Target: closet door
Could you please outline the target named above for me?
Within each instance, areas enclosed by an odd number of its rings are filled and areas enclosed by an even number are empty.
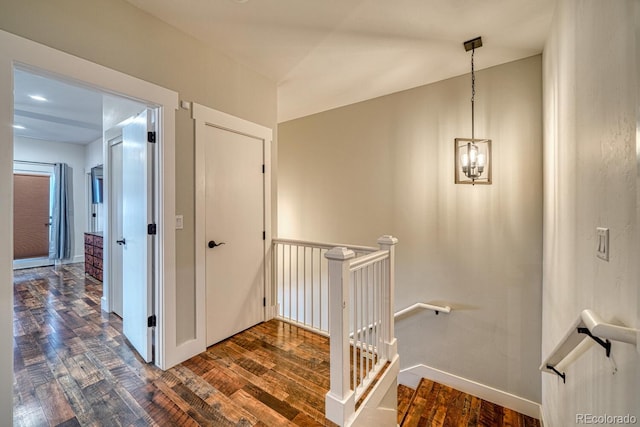
[[[48,258],[50,221],[49,213],[50,205],[50,175],[25,174],[15,173],[14,177],[14,259]]]

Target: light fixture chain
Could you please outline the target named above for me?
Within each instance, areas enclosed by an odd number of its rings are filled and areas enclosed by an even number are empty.
[[[475,81],[474,60],[475,49],[476,48],[472,49],[471,62],[471,67],[472,89],[472,95],[471,99],[472,111],[472,140],[475,139],[474,130],[474,121],[475,119],[474,114],[475,92]]]

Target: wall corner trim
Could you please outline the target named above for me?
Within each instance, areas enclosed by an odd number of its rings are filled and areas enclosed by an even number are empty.
[[[545,421],[544,412],[542,405],[540,405],[539,419],[540,423],[540,427],[544,427],[547,425]]]
[[[542,421],[542,408],[540,404],[532,401],[480,383],[446,372],[421,364],[402,369],[398,376],[398,383],[412,388],[416,388],[421,378],[425,378],[448,386],[491,402],[516,411]]]

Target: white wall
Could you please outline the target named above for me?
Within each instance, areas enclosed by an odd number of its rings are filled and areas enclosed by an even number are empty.
[[[91,184],[87,186],[86,196],[87,204],[85,207],[85,211],[87,227],[85,231],[104,231],[105,220],[106,220],[104,213],[104,203],[96,204],[92,204]],[[100,138],[85,146],[85,175],[90,174],[91,168],[100,165],[104,165],[103,143],[103,139]],[[95,213],[95,217],[90,216]]]
[[[91,170],[91,168],[95,166],[104,164],[103,145],[103,141],[101,137],[95,141],[92,142],[85,147],[85,169],[87,172]]]
[[[74,229],[73,228],[72,262],[84,262],[84,233],[87,229],[87,221],[86,214],[87,210],[85,164],[85,146],[76,144],[45,141],[20,137],[16,137],[14,141],[14,159],[18,160],[57,163],[67,163],[72,170]]]
[[[542,357],[546,357],[582,309],[591,307],[606,320],[639,328],[638,220],[637,195],[638,188],[637,147],[638,75],[639,45],[636,38],[640,26],[638,1],[563,0],[559,3],[544,55],[544,251]],[[612,366],[600,346],[592,346],[577,361],[566,368],[567,380],[566,385],[554,375],[544,374],[542,383],[543,407],[548,427],[576,426],[576,413],[588,413],[598,415],[635,415],[640,421],[640,356],[632,345],[614,342],[611,354],[619,371],[613,376]],[[610,262],[596,258],[596,227],[610,228]]]
[[[541,56],[534,57],[477,72],[476,136],[493,139],[494,159],[493,186],[454,185],[454,137],[471,137],[470,75],[456,78],[280,124],[279,130],[278,224],[280,237],[374,245],[382,234],[392,234],[400,239],[397,247],[396,310],[418,302],[442,302],[454,307],[450,316],[425,312],[396,321],[402,369],[421,363],[538,402],[540,398],[539,356],[540,352],[542,224],[542,143]]]

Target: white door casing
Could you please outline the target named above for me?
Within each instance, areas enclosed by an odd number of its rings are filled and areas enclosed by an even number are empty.
[[[122,153],[123,149],[122,136],[109,141],[110,174],[109,187],[110,198],[109,196],[110,222],[111,226],[109,239],[104,241],[111,246],[111,256],[109,262],[111,293],[111,302],[110,307],[111,311],[123,318],[123,273],[122,269],[123,255],[123,244],[117,242],[122,240],[123,236],[123,213],[122,200],[123,182],[122,184],[123,172],[122,165],[123,160]]]
[[[147,133],[155,129],[152,123],[152,111],[146,110],[141,113],[129,124],[123,128],[122,139],[123,175],[122,179],[123,239],[123,261],[122,265],[123,281],[123,333],[144,360],[148,362],[153,359],[152,348],[152,328],[148,326],[147,320],[153,312],[152,290],[154,250],[153,241],[155,237],[147,233],[147,225],[154,223],[153,200],[153,168],[155,145],[147,141]]]
[[[205,168],[206,184],[205,227],[207,239],[206,262],[206,286],[207,346],[227,338],[264,320],[263,300],[264,296],[264,202],[263,161],[264,141],[232,131],[207,125],[205,129]]]
[[[192,117],[195,121],[196,140],[195,145],[196,209],[195,220],[196,294],[195,304],[196,312],[196,321],[195,340],[203,351],[207,346],[207,274],[207,257],[209,251],[212,255],[236,244],[231,241],[226,242],[224,236],[216,237],[206,234],[222,232],[215,229],[209,230],[207,224],[207,173],[206,150],[207,142],[214,133],[224,135],[235,134],[229,138],[248,143],[249,139],[262,146],[262,160],[265,167],[264,174],[258,168],[258,173],[262,175],[262,220],[264,235],[262,249],[261,266],[255,274],[262,276],[263,290],[262,294],[266,299],[266,309],[262,308],[262,319],[267,320],[272,317],[274,313],[270,279],[271,213],[271,149],[272,133],[271,129],[225,113],[193,103]],[[211,240],[218,242],[225,241],[225,245],[210,250],[207,243]],[[215,258],[212,262],[215,268]],[[258,239],[262,238],[259,232]]]

